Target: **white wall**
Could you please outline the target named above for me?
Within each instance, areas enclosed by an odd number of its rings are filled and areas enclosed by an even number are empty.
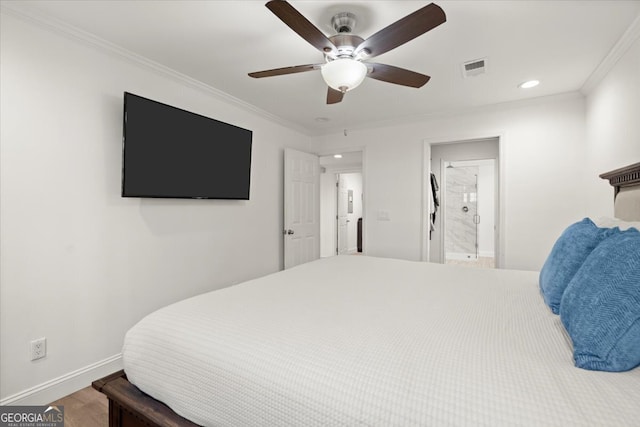
[[[120,353],[124,332],[148,312],[177,300],[279,270],[282,265],[282,195],[283,147],[288,146],[309,151],[309,138],[171,76],[3,13],[1,20],[1,113],[0,224],[2,233],[0,267],[0,360],[0,400]],[[124,90],[253,130],[253,159],[250,201],[223,201],[120,198],[122,107]],[[44,335],[47,339],[47,358],[34,362],[29,361],[29,341]]]
[[[501,155],[504,166],[504,199],[506,214],[504,219],[505,261],[503,267],[536,270],[540,268],[557,236],[568,224],[584,216],[590,188],[584,184],[585,138],[584,97],[577,92],[525,102],[489,107],[461,114],[426,117],[421,121],[370,129],[351,129],[346,137],[342,134],[317,137],[313,143],[326,151],[349,144],[366,147],[365,156],[366,168],[364,175],[367,218],[365,235],[367,239],[366,252],[369,255],[418,260],[422,257],[422,227],[423,167],[423,141],[437,142],[463,140],[502,135],[504,151]],[[378,220],[378,214],[381,210],[389,212],[389,221]]]
[[[596,216],[613,216],[613,191],[607,181],[597,178],[600,173],[640,161],[640,36],[636,36],[635,40],[617,61],[611,71],[587,94],[586,103],[587,152],[587,182],[591,191],[588,201],[589,212]],[[635,22],[635,34],[640,34],[640,17]]]

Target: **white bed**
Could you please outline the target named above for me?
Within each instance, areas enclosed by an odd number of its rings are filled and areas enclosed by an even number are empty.
[[[619,373],[595,372],[573,367],[571,341],[560,321],[541,300],[537,272],[479,269],[358,256],[342,256],[319,260],[292,269],[174,304],[146,317],[127,334],[123,352],[127,380],[152,397],[168,405],[173,411],[197,424],[215,426],[311,426],[315,425],[420,426],[466,425],[507,426],[571,426],[575,425],[640,426],[640,369]]]
[[[92,383],[109,398],[109,427],[166,426],[511,426],[640,426],[640,240],[639,224],[619,220],[640,221],[640,162],[600,175],[614,187],[616,219],[595,225],[586,219],[568,228],[574,231],[559,238],[541,274],[523,271],[482,269],[358,256],[342,256],[319,260],[252,281],[185,300],[150,314],[128,332],[123,349],[124,369]],[[570,240],[585,231],[605,240],[583,253],[592,239]],[[555,270],[565,262],[563,256],[579,270]],[[552,313],[550,301],[559,304],[559,316]],[[591,371],[587,369],[619,370],[624,372]]]

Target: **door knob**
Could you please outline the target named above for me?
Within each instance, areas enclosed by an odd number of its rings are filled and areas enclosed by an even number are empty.
[[[294,233],[294,231],[290,229],[286,229],[288,230],[284,230],[283,233],[284,234],[289,235],[293,235]]]
[[[469,209],[467,206],[463,206],[462,209],[462,211],[466,213],[467,211],[468,213]]]

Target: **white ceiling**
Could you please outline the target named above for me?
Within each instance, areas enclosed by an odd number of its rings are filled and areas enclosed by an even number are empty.
[[[362,151],[356,151],[352,152],[345,152],[335,153],[343,156],[339,158],[335,158],[333,154],[332,155],[322,156],[319,158],[321,167],[322,166],[330,169],[335,168],[349,168],[358,169],[362,168]]]
[[[199,1],[179,0],[112,1],[44,0],[6,1],[2,4],[29,14],[76,28],[190,77],[278,117],[285,122],[310,134],[316,134],[436,113],[453,112],[488,105],[579,90],[640,13],[640,1],[472,1],[444,0],[435,2],[447,13],[447,23],[387,53],[375,58],[375,62],[393,65],[430,75],[432,80],[419,90],[368,79],[361,86],[346,94],[342,104],[326,105],[326,86],[319,71],[259,79],[248,78],[247,72],[322,62],[322,55],[282,22],[264,6],[265,1]],[[329,22],[332,15],[344,11],[355,13],[359,19],[355,33],[365,38],[426,4],[430,1],[309,1],[291,0],[290,4],[328,35],[334,34]],[[461,63],[487,57],[488,73],[467,79],[462,77]],[[539,87],[527,90],[519,89],[517,84],[533,78],[541,80]]]

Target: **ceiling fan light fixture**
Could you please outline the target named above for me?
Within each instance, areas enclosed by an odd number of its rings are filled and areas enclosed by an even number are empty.
[[[344,93],[353,89],[360,85],[366,76],[368,70],[365,64],[359,61],[349,58],[341,58],[328,62],[321,67],[321,73],[327,85],[334,89]]]

